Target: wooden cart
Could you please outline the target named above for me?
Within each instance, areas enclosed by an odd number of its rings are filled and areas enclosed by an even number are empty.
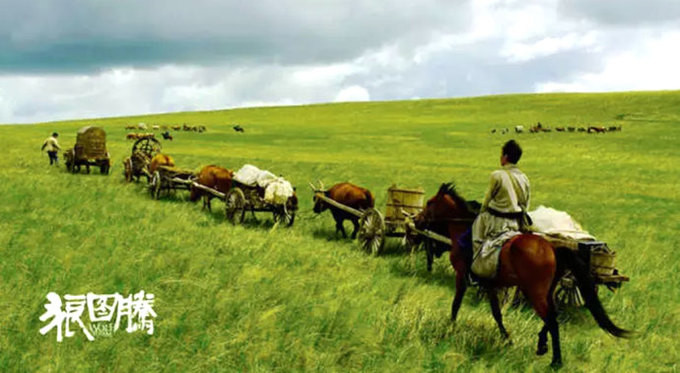
[[[298,205],[297,197],[294,195],[287,199],[286,203],[278,204],[270,203],[264,199],[265,189],[257,186],[252,186],[241,183],[236,180],[232,180],[232,187],[224,196],[226,218],[234,224],[240,224],[245,218],[246,213],[250,211],[254,218],[256,212],[269,212],[273,214],[273,218],[275,222],[280,222],[287,226],[293,226]]]
[[[106,147],[106,133],[101,127],[88,126],[80,129],[77,133],[76,143],[72,149],[68,149],[64,154],[66,168],[69,172],[78,173],[81,171],[81,166],[86,166],[86,172],[90,173],[90,166],[100,167],[100,174],[109,174],[110,168],[110,157]]]
[[[147,180],[147,184],[151,180],[152,176],[149,170],[149,167],[151,160],[155,155],[160,153],[162,148],[160,142],[154,138],[148,137],[137,139],[132,148],[131,156],[123,160],[125,180],[130,183],[134,178],[138,181],[141,176],[146,176]]]
[[[563,237],[547,235],[542,235],[555,247],[565,247],[576,252],[581,260],[589,266],[592,277],[596,285],[605,285],[609,290],[614,291],[622,286],[622,282],[629,282],[629,277],[620,274],[615,267],[616,252],[609,248],[605,242],[593,240],[581,240],[567,239]],[[558,282],[553,295],[556,305],[565,305],[582,306],[584,301],[578,288],[576,278],[571,272],[567,271],[563,277]]]
[[[332,206],[360,218],[357,237],[362,248],[374,255],[378,255],[384,246],[385,237],[405,237],[406,233],[407,215],[414,215],[423,210],[424,192],[421,188],[415,189],[403,189],[393,185],[387,190],[387,201],[385,215],[375,208],[369,208],[365,210],[358,210],[344,205],[326,196],[319,190],[314,190],[315,196]]]
[[[158,200],[163,191],[168,192],[176,190],[190,190],[192,184],[196,177],[193,171],[165,165],[160,165],[152,175],[148,187],[151,197]]]

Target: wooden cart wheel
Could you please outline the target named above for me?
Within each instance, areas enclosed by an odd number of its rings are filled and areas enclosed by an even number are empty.
[[[295,210],[291,209],[285,206],[277,207],[273,212],[274,218],[274,222],[281,222],[288,227],[292,226],[294,222],[295,218]]]
[[[152,198],[158,200],[160,196],[161,184],[161,179],[159,171],[155,171],[152,176],[151,179],[149,186],[149,191]]]
[[[132,159],[129,157],[123,161],[124,167],[124,173],[126,182],[132,182],[133,178],[133,170]]]
[[[245,213],[245,209],[246,201],[245,196],[242,190],[237,187],[233,187],[227,194],[225,198],[225,208],[226,218],[234,224],[239,224],[243,221]]]
[[[160,142],[154,138],[150,137],[144,137],[137,140],[134,144],[132,149],[132,153],[139,151],[148,155],[150,158],[159,153],[160,153],[162,148]]]
[[[574,306],[579,307],[584,305],[584,301],[577,286],[576,279],[568,270],[563,277],[558,281],[553,294],[553,300],[557,308],[564,308],[570,306]]]
[[[360,221],[360,228],[358,234],[359,241],[363,249],[376,256],[378,255],[384,246],[385,234],[386,229],[384,219],[381,213],[374,208],[365,209]]]

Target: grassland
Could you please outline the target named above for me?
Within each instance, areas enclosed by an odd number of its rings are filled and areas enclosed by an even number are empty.
[[[372,257],[357,249],[355,242],[335,237],[331,215],[314,216],[307,182],[322,178],[326,185],[347,180],[373,189],[380,210],[384,208],[386,189],[393,183],[406,187],[422,186],[431,196],[441,182],[455,180],[461,193],[469,199],[482,199],[490,172],[498,166],[500,144],[511,138],[518,139],[525,152],[520,165],[532,181],[532,206],[546,205],[570,212],[589,231],[618,251],[617,267],[632,278],[618,293],[599,292],[605,306],[616,323],[641,333],[636,340],[616,340],[599,329],[585,310],[572,310],[560,328],[567,371],[678,371],[680,367],[680,266],[676,251],[680,246],[680,173],[680,92],[639,92],[607,94],[510,95],[466,99],[344,104],[187,113],[0,127],[0,345],[0,371],[546,371],[550,358],[533,355],[540,322],[530,309],[506,309],[505,321],[514,341],[509,347],[502,342],[487,305],[468,292],[456,324],[448,321],[454,274],[444,257],[437,260],[432,273],[425,271],[425,254],[408,255],[392,240],[383,256]],[[125,140],[124,125],[138,123],[207,125],[208,133],[179,133],[163,147],[181,167],[196,169],[209,163],[236,169],[247,162],[280,173],[297,185],[302,208],[292,229],[271,225],[269,215],[240,227],[226,224],[220,202],[211,214],[188,202],[183,191],[157,202],[150,199],[143,184],[125,184],[120,161],[130,153],[131,143]],[[154,335],[121,332],[89,343],[81,333],[58,344],[53,333],[39,335],[46,294],[133,293],[141,289],[156,294]],[[38,150],[43,140],[55,129],[64,148],[74,144],[77,129],[89,123],[105,127],[114,166],[110,176],[66,174],[64,167],[49,167],[46,155]],[[490,134],[491,129],[538,122],[552,126],[621,125],[624,131],[597,135],[580,133]],[[241,135],[230,128],[237,122],[247,131]]]

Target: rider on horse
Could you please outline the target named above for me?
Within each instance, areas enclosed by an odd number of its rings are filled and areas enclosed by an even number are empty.
[[[528,230],[531,223],[526,212],[529,206],[530,198],[530,184],[528,178],[517,166],[522,154],[522,149],[513,139],[503,144],[500,161],[502,168],[491,173],[489,186],[479,214],[475,220],[472,229],[473,257],[472,270],[479,278],[492,278],[496,276],[499,254],[501,247],[507,240],[523,231]]]

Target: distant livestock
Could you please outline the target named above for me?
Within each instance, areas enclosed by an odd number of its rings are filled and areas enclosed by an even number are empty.
[[[166,131],[162,133],[162,136],[165,141],[166,140],[172,141],[173,140],[173,136],[168,132],[170,131]]]
[[[520,125],[516,126],[515,127],[515,132],[518,133],[523,133],[524,131],[524,126]]]
[[[244,133],[244,129],[239,125],[235,125],[234,127],[233,125],[233,129],[234,131]]]
[[[137,125],[137,129],[142,130],[147,130],[147,125],[144,123],[140,123]]]
[[[153,125],[152,128],[154,130],[160,130],[160,126],[158,125]]]
[[[152,133],[129,133],[126,135],[126,139],[131,140],[135,140],[145,138],[155,138],[155,135]]]
[[[603,127],[599,126],[590,126],[587,132],[590,133],[605,133],[606,131],[607,130]]]

